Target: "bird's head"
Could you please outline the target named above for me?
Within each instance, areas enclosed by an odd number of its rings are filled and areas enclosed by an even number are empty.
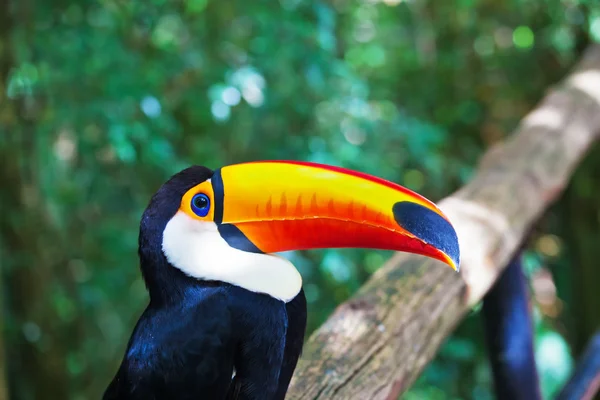
[[[140,234],[140,252],[143,273],[149,286],[166,284],[160,281],[150,282],[157,274],[166,279],[171,279],[158,269],[175,268],[188,278],[225,282],[268,294],[286,301],[297,294],[301,286],[301,278],[285,259],[271,254],[284,251],[321,248],[368,248],[394,250],[420,254],[439,260],[456,270],[459,266],[459,246],[455,230],[441,211],[431,202],[406,188],[379,178],[341,168],[312,163],[285,161],[264,161],[231,165],[212,171],[204,167],[195,166],[178,173],[162,186],[153,198],[143,216]]]

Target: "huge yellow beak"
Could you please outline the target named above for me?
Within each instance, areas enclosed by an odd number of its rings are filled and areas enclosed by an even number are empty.
[[[373,176],[340,168],[312,163],[285,161],[266,161],[238,164],[224,167],[216,171],[211,180],[215,198],[214,218],[222,235],[232,246],[246,250],[270,253],[293,250],[320,248],[343,248],[348,247],[396,250],[424,255],[442,261],[458,272],[460,255],[456,232],[444,214],[431,202],[419,195],[401,186]]]

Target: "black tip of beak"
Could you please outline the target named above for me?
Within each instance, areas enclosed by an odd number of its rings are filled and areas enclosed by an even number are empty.
[[[458,272],[460,261],[460,251],[456,232],[450,223],[440,215],[426,207],[419,204],[406,201],[395,203],[392,210],[394,215],[395,221],[404,229],[430,245],[443,252],[453,261]]]

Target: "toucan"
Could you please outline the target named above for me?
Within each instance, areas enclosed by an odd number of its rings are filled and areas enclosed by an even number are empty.
[[[456,232],[446,216],[429,200],[395,183],[362,173],[338,167],[306,162],[286,161],[256,161],[225,166],[214,171],[204,166],[192,166],[174,175],[154,194],[142,216],[139,234],[139,265],[151,299],[134,329],[119,369],[104,394],[104,399],[196,399],[219,400],[246,399],[279,400],[284,398],[302,349],[306,326],[307,306],[300,274],[288,258],[276,253],[314,248],[366,248],[404,251],[437,259],[458,271],[460,254]]]

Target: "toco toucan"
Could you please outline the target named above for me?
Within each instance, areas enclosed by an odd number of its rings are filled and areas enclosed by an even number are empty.
[[[306,323],[306,305],[301,276],[289,260],[273,253],[302,249],[351,247],[396,250],[419,254],[440,260],[458,271],[459,247],[456,233],[449,221],[433,203],[401,186],[376,177],[336,167],[306,162],[278,161],[261,161],[226,166],[214,171],[202,166],[192,166],[171,177],[152,198],[142,217],[139,235],[139,254],[141,271],[151,299],[135,327],[119,370],[105,392],[104,399],[218,399],[246,399],[279,400],[284,398],[302,348]]]

